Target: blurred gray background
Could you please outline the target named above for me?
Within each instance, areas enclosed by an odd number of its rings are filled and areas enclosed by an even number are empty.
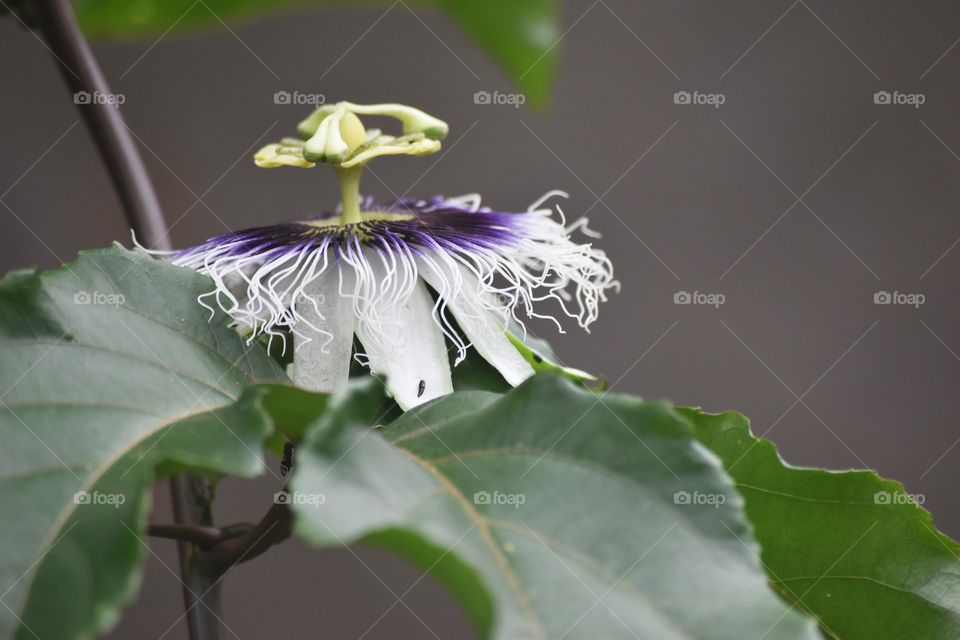
[[[755,431],[772,439],[792,464],[874,468],[922,496],[943,531],[960,537],[960,446],[955,410],[960,371],[960,216],[960,91],[960,6],[953,2],[643,2],[563,2],[559,73],[550,106],[544,113],[503,104],[475,104],[475,92],[517,92],[502,71],[445,16],[413,5],[313,10],[159,39],[96,44],[96,51],[123,104],[173,227],[174,245],[186,246],[231,229],[287,220],[336,205],[338,195],[331,171],[256,170],[250,156],[260,145],[288,134],[310,107],[274,104],[277,90],[365,102],[396,101],[417,105],[447,120],[453,129],[441,157],[377,161],[363,188],[376,196],[480,193],[494,209],[522,209],[550,188],[569,191],[568,217],[587,211],[624,284],[588,335],[573,326],[565,336],[544,331],[566,363],[604,375],[619,391],[749,415]],[[8,19],[0,22],[0,72],[5,79],[0,105],[0,268],[54,267],[84,249],[129,241],[129,233],[110,183],[49,54],[32,35]],[[229,574],[224,589],[225,619],[238,638],[461,638],[473,634],[451,598],[418,571],[374,548],[316,552],[293,540]],[[141,594],[111,638],[185,638],[174,546],[155,541]],[[224,486],[217,509],[219,522],[258,519],[277,488],[269,478]],[[677,292],[724,295],[722,306],[674,304]],[[873,303],[880,291],[924,295],[922,306]],[[922,96],[923,105],[874,103],[877,91]],[[699,97],[722,93],[723,105],[675,103],[678,90]],[[169,519],[166,491],[157,491],[157,521]]]

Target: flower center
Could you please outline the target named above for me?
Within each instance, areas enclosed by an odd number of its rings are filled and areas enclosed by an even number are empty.
[[[361,105],[348,102],[321,106],[299,124],[298,131],[301,139],[289,138],[262,148],[255,156],[256,163],[262,167],[294,166],[308,168],[322,162],[332,165],[340,181],[341,193],[341,216],[321,221],[313,226],[340,226],[355,225],[372,220],[369,215],[382,215],[361,212],[359,184],[364,165],[375,157],[383,155],[426,155],[440,150],[440,140],[446,136],[448,127],[446,123],[415,108],[396,104]],[[357,115],[384,116],[401,121],[403,129],[401,136],[384,135],[379,129],[368,130]]]

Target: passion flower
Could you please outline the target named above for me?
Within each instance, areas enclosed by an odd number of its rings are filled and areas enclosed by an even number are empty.
[[[506,327],[525,318],[549,318],[563,331],[558,315],[574,319],[585,329],[595,320],[609,289],[618,287],[609,258],[590,244],[572,241],[575,230],[595,238],[583,218],[568,226],[558,207],[546,207],[547,201],[563,192],[549,192],[523,212],[499,212],[482,206],[479,195],[406,199],[381,204],[359,195],[359,178],[366,161],[381,155],[421,155],[438,151],[448,125],[419,110],[401,105],[358,105],[344,102],[319,108],[297,128],[301,137],[266,146],[254,156],[258,166],[314,166],[318,161],[332,164],[340,179],[342,195],[339,210],[294,221],[225,234],[170,256],[170,261],[211,276],[216,288],[198,300],[212,310],[210,298],[254,339],[293,336],[293,382],[314,391],[333,392],[347,381],[355,335],[359,340],[356,358],[386,379],[387,388],[404,410],[453,391],[448,343],[459,365],[471,346],[515,386],[535,372],[519,340]],[[395,137],[365,128],[358,115],[390,116],[402,120],[403,134]]]

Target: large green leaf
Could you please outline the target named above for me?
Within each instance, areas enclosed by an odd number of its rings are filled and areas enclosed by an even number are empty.
[[[208,278],[119,247],[88,253],[60,269],[40,275],[33,272],[14,272],[0,282],[0,592],[0,637],[9,638],[22,619],[17,638],[87,638],[114,623],[119,607],[133,595],[146,549],[138,538],[143,531],[149,503],[149,487],[156,475],[189,469],[215,474],[253,475],[262,471],[261,449],[271,425],[260,404],[260,391],[247,388],[258,381],[283,380],[283,374],[258,346],[249,350],[219,316],[208,322],[209,313],[196,303],[196,296],[211,289]]]
[[[555,0],[418,0],[423,3],[444,9],[507,70],[533,103],[541,103],[546,100],[556,64],[556,47],[559,37]],[[283,9],[338,4],[337,0],[205,0],[199,3],[193,0],[78,0],[75,5],[78,16],[86,32],[94,36],[161,34],[172,28],[218,23],[218,19],[225,20]],[[393,4],[382,0],[366,0],[365,4],[380,6]]]
[[[716,460],[692,438],[690,425],[667,405],[620,395],[597,396],[556,375],[538,375],[506,395],[482,391],[458,392],[410,412],[382,430],[366,428],[374,420],[369,408],[377,390],[364,389],[336,403],[326,416],[311,427],[298,451],[292,486],[297,532],[319,546],[367,541],[395,550],[448,585],[481,631],[496,638],[756,638],[777,639],[818,637],[813,621],[790,610],[769,588],[741,508],[742,502]]]
[[[902,485],[869,471],[833,472],[792,467],[782,461],[771,442],[753,437],[746,419],[738,414],[709,415],[693,410],[683,410],[694,423],[698,438],[721,457],[745,499],[747,513],[763,550],[762,558],[772,582],[787,599],[818,616],[825,630],[835,638],[953,640],[960,636],[960,547],[934,528],[930,515],[905,494]]]
[[[90,36],[99,37],[160,35],[169,29],[179,29],[218,24],[218,19],[229,20],[244,17],[249,18],[280,10],[290,11],[301,7],[343,5],[348,4],[340,0],[206,0],[199,2],[195,0],[113,0],[107,3],[100,0],[75,0],[74,7],[78,18],[85,32]],[[383,3],[367,0],[365,4],[376,6]]]

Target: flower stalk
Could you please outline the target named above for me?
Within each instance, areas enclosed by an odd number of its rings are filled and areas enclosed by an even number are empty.
[[[359,186],[364,167],[361,165],[349,168],[336,167],[336,173],[340,182],[341,194],[341,208],[340,227],[352,224],[359,224],[362,220],[360,205],[361,200]]]

